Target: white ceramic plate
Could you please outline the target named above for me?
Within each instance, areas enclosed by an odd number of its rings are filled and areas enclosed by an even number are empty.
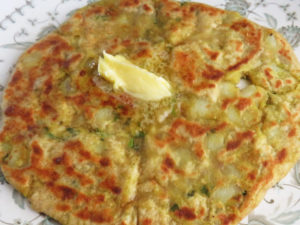
[[[0,11],[0,93],[2,92],[11,71],[20,54],[28,47],[43,36],[55,29],[65,20],[71,15],[74,10],[95,1],[96,0],[14,0],[6,1],[2,0]],[[280,31],[292,45],[299,59],[300,59],[300,0],[205,0],[198,0],[218,7],[237,11],[241,14],[258,23]],[[268,191],[263,202],[246,218],[242,221],[242,225],[300,225],[300,160],[295,168],[290,171],[289,175]],[[27,225],[52,225],[56,223],[50,219],[31,210],[29,205],[25,199],[8,185],[0,170],[0,224]]]

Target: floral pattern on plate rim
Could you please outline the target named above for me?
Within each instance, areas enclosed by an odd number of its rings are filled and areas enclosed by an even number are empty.
[[[59,27],[61,23],[73,14],[75,10],[87,4],[97,1],[98,0],[23,0],[23,4],[17,6],[17,0],[13,0],[14,4],[10,9],[12,13],[0,13],[0,33],[2,36],[0,43],[0,47],[2,54],[0,52],[0,67],[4,73],[0,78],[0,93],[2,93],[16,61],[22,52],[38,40],[52,31]],[[239,12],[242,15],[260,24],[271,28],[281,32],[290,43],[300,59],[300,0],[210,0],[209,2],[204,0],[198,0],[197,2],[208,3],[217,7]],[[269,190],[263,201],[260,204],[247,218],[240,223],[242,225],[295,225],[300,224],[300,160],[286,177]],[[8,185],[0,168],[0,224],[17,225],[58,225],[58,223],[46,216],[33,212],[25,198],[19,193]],[[8,211],[7,208],[16,212],[13,216],[2,213]],[[37,8],[42,9],[37,16],[32,16],[29,12],[37,12]],[[9,200],[10,205],[3,207],[3,202],[8,203]],[[6,199],[2,198],[5,194]],[[47,5],[47,9],[43,6]]]

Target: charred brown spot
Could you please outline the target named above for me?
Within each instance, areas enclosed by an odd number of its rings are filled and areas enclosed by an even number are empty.
[[[220,70],[216,69],[212,66],[210,65],[206,65],[206,70],[202,72],[202,76],[207,79],[210,80],[216,80],[216,81],[221,79],[224,76],[224,72]]]
[[[295,127],[291,129],[288,135],[289,138],[290,136],[290,138],[295,136],[296,134],[296,128]]]
[[[175,215],[180,218],[182,219],[189,220],[195,220],[196,218],[196,216],[194,212],[194,209],[186,207],[182,207],[181,209],[175,211]]]
[[[147,218],[142,221],[142,225],[152,225],[152,219],[148,218]]]
[[[272,69],[271,71],[271,68],[266,68],[264,71],[265,74],[268,79],[271,80],[273,77],[271,73]]]
[[[223,14],[224,12],[225,11],[217,8],[202,4],[198,4],[198,5],[195,4],[192,6],[196,7],[200,7],[198,8],[202,11],[200,12],[205,12],[207,13],[211,16],[215,16],[219,14]]]
[[[216,86],[217,85],[207,82],[202,82],[199,84],[195,85],[195,90],[198,91],[202,90],[207,89],[215,88]]]
[[[101,183],[101,187],[102,186],[110,190],[115,194],[120,194],[122,191],[122,189],[116,185],[116,180],[114,176],[110,176],[112,177],[108,177]]]
[[[167,172],[171,169],[174,169],[175,165],[175,161],[168,155],[167,155],[162,164],[162,166],[161,166],[164,171]]]
[[[125,40],[123,40],[121,44],[126,47],[129,47],[127,46],[131,45],[131,40],[129,39]]]
[[[98,204],[100,204],[104,202],[105,200],[105,196],[101,194],[99,195],[97,195],[93,197],[94,202]]]
[[[149,42],[143,41],[138,42],[138,45],[141,46],[145,47],[150,45]]]
[[[262,95],[260,92],[257,92],[255,95],[255,97],[259,98],[263,96]]]
[[[63,63],[63,60],[61,58],[51,57],[44,57],[42,61],[43,61],[43,64],[40,69],[40,73],[41,73],[45,75],[49,75],[49,77],[51,73],[56,66],[61,67]]]
[[[280,88],[282,85],[282,81],[281,80],[277,80],[275,86],[276,88]]]
[[[43,153],[43,151],[39,144],[38,145],[37,141],[34,141],[32,144],[33,154],[38,155],[36,156],[42,157]]]
[[[79,149],[79,153],[81,157],[82,156],[84,159],[89,160],[92,158],[91,153],[87,151],[82,148],[83,149]]]
[[[90,219],[92,222],[101,223],[107,222],[107,223],[111,222],[113,218],[112,217],[111,212],[110,214],[110,210],[106,209],[105,209],[101,211],[91,211],[90,214]]]
[[[54,181],[58,180],[60,176],[59,175],[57,172],[52,169],[45,169],[41,168],[38,166],[34,166],[34,165],[33,163],[33,168],[32,168],[34,172],[38,174],[41,177],[39,178],[45,179],[49,181]]]
[[[105,10],[104,7],[98,6],[95,6],[91,7],[91,8],[87,10],[86,15],[87,16],[89,17],[95,14],[104,14]]]
[[[284,49],[281,49],[279,52],[281,55],[289,59],[290,61],[291,59],[291,58],[289,54],[289,51]]]
[[[201,209],[199,211],[199,216],[202,217],[205,215],[205,210],[202,206]]]
[[[111,222],[113,218],[109,209],[104,209],[101,211],[89,211],[86,207],[85,209],[78,211],[75,215],[79,218],[83,220],[89,220],[96,223],[109,223]]]
[[[81,106],[86,102],[86,97],[83,93],[82,95],[75,96],[73,97],[68,98],[73,101],[76,105]]]
[[[37,142],[33,142],[32,145],[33,153],[32,151],[31,158],[31,166],[28,168],[26,169],[30,169],[36,173],[40,178],[45,179],[49,181],[54,181],[58,180],[60,176],[59,175],[54,169],[48,168],[44,168],[40,165],[40,161],[42,160],[43,155],[43,151]]]
[[[32,114],[31,111],[25,108],[20,107],[16,105],[12,105],[8,106],[4,113],[7,117],[19,117],[23,120],[28,124],[32,124],[33,122]]]
[[[252,131],[244,131],[246,132],[238,133],[237,137],[243,139],[252,139],[254,134]]]
[[[193,52],[189,54],[182,52],[177,52],[175,56],[175,66],[174,64],[175,69],[177,69],[180,75],[185,82],[188,86],[193,87],[193,83],[196,77],[196,61],[197,57],[196,53]]]
[[[75,175],[75,171],[73,167],[69,166],[66,168],[67,175],[68,174],[70,176]]]
[[[93,182],[93,180],[88,177],[87,176],[76,171],[75,170],[71,165],[65,168],[65,172],[66,170],[67,175],[72,176],[73,176],[79,179],[81,185],[86,186],[84,185],[92,184]]]
[[[13,179],[17,182],[23,184],[24,184],[28,181],[27,180],[24,176],[23,172],[19,170],[13,170],[10,174]]]
[[[255,171],[253,171],[248,174],[248,178],[253,181],[254,180],[256,179],[256,175]]]
[[[90,214],[87,208],[82,210],[81,210],[75,214],[77,217],[83,220],[88,220],[90,218]]]
[[[223,110],[227,108],[229,104],[235,101],[235,99],[224,99],[222,103],[222,108]]]
[[[292,84],[292,80],[288,79],[286,81],[287,84]]]
[[[78,193],[78,195],[76,199],[77,204],[78,203],[85,202],[83,203],[88,203],[89,204],[91,200],[92,199],[84,194],[80,193]]]
[[[232,223],[230,222],[232,222],[236,219],[236,215],[232,214],[227,215],[221,214],[223,215],[219,215],[219,219],[221,220],[222,225],[228,225]]]
[[[214,128],[215,131],[223,130],[227,125],[227,124],[228,123],[224,122]]]
[[[79,74],[80,77],[81,75],[81,77],[85,75],[86,75],[87,72],[85,70],[81,70]]]
[[[59,185],[54,187],[53,186],[52,191],[59,199],[64,200],[71,200],[75,198],[77,194],[77,191],[74,189],[67,186],[61,185]]]
[[[56,113],[56,109],[53,107],[47,102],[43,102],[41,106],[42,113],[46,115],[50,114],[54,114]]]
[[[144,10],[148,12],[152,11],[150,6],[146,4],[144,4],[143,7]]]
[[[281,44],[282,44],[282,48],[279,50],[279,54],[280,54],[290,60],[292,60],[290,54],[289,50],[287,49],[286,48],[286,43],[282,40],[280,40]]]
[[[226,149],[229,151],[231,151],[239,147],[245,139],[252,139],[254,134],[252,131],[245,131],[247,132],[237,133],[237,135],[236,139],[228,142]]]
[[[251,59],[253,58],[256,53],[260,50],[260,46],[261,32],[260,30],[255,28],[254,25],[245,19],[238,21],[231,25],[231,29],[232,29],[242,34],[247,42],[253,46],[252,50],[249,52],[250,53],[233,65],[230,66],[225,70],[230,71],[235,70],[239,68],[242,65],[246,63]]]
[[[62,156],[54,158],[52,161],[53,161],[53,163],[57,165],[64,164],[65,162],[66,155],[64,153]]]
[[[281,163],[286,159],[287,155],[287,151],[284,147],[280,152],[277,153],[277,160],[280,164]]]
[[[63,51],[67,50],[71,50],[72,48],[66,41],[57,35],[54,35],[50,36],[46,39],[34,45],[29,51],[29,53],[30,53],[35,50],[43,51],[49,48],[52,48],[52,51],[53,55],[58,55]]]
[[[201,136],[208,130],[207,128],[203,128],[203,127],[197,124],[193,123],[189,123],[186,125],[186,129],[192,137],[196,137]]]
[[[178,139],[182,140],[186,139],[182,136],[177,134],[177,129],[182,126],[184,127],[188,134],[189,134],[193,137],[196,137],[201,136],[206,133],[209,129],[201,126],[199,124],[187,121],[183,119],[177,119],[172,125],[172,126],[168,133],[169,134],[168,141],[169,142],[175,141]]]
[[[251,99],[245,98],[240,98],[237,104],[235,105],[238,110],[244,110],[247,106],[251,105]]]
[[[236,51],[242,51],[243,43],[244,42],[239,41],[235,41],[236,45]]]
[[[199,159],[203,159],[202,158],[204,154],[204,150],[203,150],[201,142],[200,141],[196,143],[193,147],[193,149],[195,153]]]
[[[267,161],[263,161],[263,167],[267,167],[269,164],[269,162]]]
[[[21,71],[17,70],[14,74],[10,82],[9,86],[15,86],[21,79],[23,75]]]
[[[75,55],[74,55],[69,59],[65,61],[64,60],[63,67],[67,69],[71,66],[69,65],[71,65],[77,61],[81,58],[81,54],[77,54]]]
[[[70,141],[66,143],[64,147],[66,148],[64,149],[75,150],[76,150],[82,158],[86,160],[90,160],[93,159],[93,158],[90,152],[87,151],[84,147],[82,143],[78,140],[73,140],[75,141]]]
[[[25,140],[25,136],[20,134],[18,134],[13,137],[13,142],[16,143],[21,143]]]
[[[139,0],[122,0],[120,4],[122,7],[133,7],[139,5]]]
[[[60,211],[65,212],[70,210],[71,209],[70,205],[64,204],[57,204],[56,207],[57,210]]]
[[[148,49],[144,49],[140,51],[139,51],[136,56],[139,58],[144,57],[151,57],[152,55],[150,50]]]
[[[61,28],[62,32],[65,33],[69,33],[72,28],[72,24],[70,23],[66,23],[62,25]],[[79,17],[83,16],[79,13],[75,13],[74,16],[75,17],[79,19],[81,19]]]
[[[100,158],[100,162],[101,166],[106,167],[110,166],[111,164],[111,162],[109,158],[105,157],[104,156],[101,160]]]
[[[209,48],[204,48],[204,49],[206,53],[210,58],[212,60],[216,60],[217,56],[218,58],[219,52],[215,52],[208,49]]]
[[[111,191],[116,194],[120,194],[122,190],[120,187],[116,186],[114,187],[113,188],[112,186]]]
[[[53,87],[52,81],[52,77],[50,76],[46,81],[44,85],[45,86],[44,93],[44,94],[48,95],[51,91]]]
[[[233,141],[229,141],[227,145],[226,149],[229,151],[233,150],[237,148],[241,145],[242,141],[240,140],[231,140]]]

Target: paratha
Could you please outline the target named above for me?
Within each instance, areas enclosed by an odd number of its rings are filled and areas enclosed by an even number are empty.
[[[3,109],[4,123],[0,137],[0,164],[7,180],[29,200],[33,208],[52,217],[64,225],[81,224],[148,225],[170,224],[235,225],[258,204],[267,190],[284,176],[299,158],[300,66],[289,45],[279,33],[260,26],[242,17],[237,13],[218,9],[199,3],[181,3],[168,0],[102,0],[79,10],[58,29],[31,47],[21,56],[3,97]],[[172,96],[158,101],[143,101],[124,92],[114,90],[111,83],[98,74],[97,63],[104,50],[112,55],[121,55],[134,64],[167,80],[172,87]],[[243,88],[237,86],[241,81],[248,83]]]

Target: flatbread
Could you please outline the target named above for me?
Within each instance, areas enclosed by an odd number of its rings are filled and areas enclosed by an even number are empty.
[[[35,44],[22,55],[4,94],[3,103],[4,126],[0,135],[0,164],[7,180],[29,200],[33,208],[52,217],[64,225],[81,224],[148,225],[170,224],[235,225],[258,204],[267,190],[284,176],[299,158],[300,90],[300,66],[289,45],[280,34],[251,22],[235,13],[196,3],[181,3],[168,0],[103,0],[79,10],[57,30]],[[113,55],[121,55],[134,64],[166,79],[172,86],[172,97],[157,101],[144,101],[133,97],[124,92],[113,90],[112,85],[97,73],[97,62],[104,50]],[[241,82],[247,85],[236,87]]]

